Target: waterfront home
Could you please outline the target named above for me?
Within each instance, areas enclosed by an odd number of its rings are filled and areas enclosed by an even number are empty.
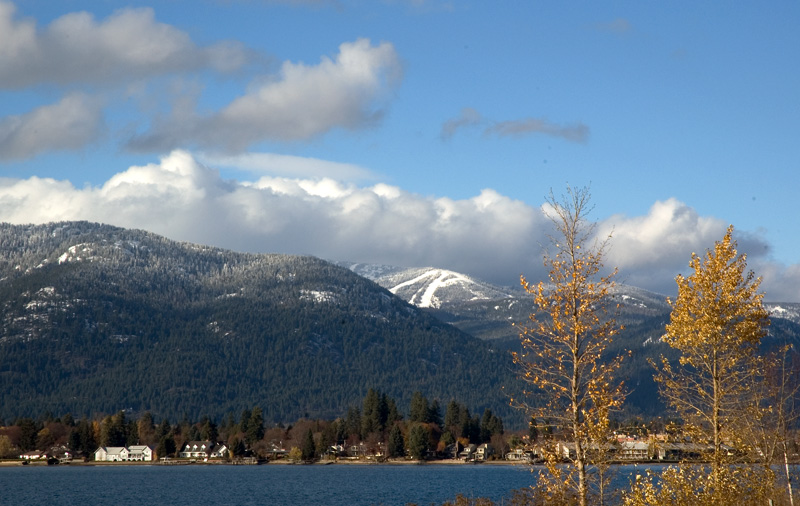
[[[621,460],[626,460],[643,461],[651,459],[650,446],[647,442],[641,441],[625,441],[619,444],[618,457]]]
[[[148,446],[144,445],[133,445],[128,447],[128,461],[153,461],[153,449]]]
[[[179,454],[179,457],[184,458],[202,459],[204,461],[215,458],[224,458],[227,456],[228,450],[227,446],[222,443],[214,443],[210,441],[191,441],[186,443],[183,449]]]
[[[465,446],[461,452],[458,455],[459,458],[465,460],[473,460],[477,451],[478,445],[474,444],[470,444]]]
[[[125,447],[99,447],[94,453],[94,461],[114,462],[127,461],[128,459],[128,449]]]
[[[442,457],[449,459],[454,459],[458,458],[458,456],[463,447],[459,442],[455,442],[445,447],[442,453]]]
[[[493,455],[494,451],[493,447],[487,443],[483,443],[476,448],[475,455],[475,460],[482,461],[488,460],[491,455]]]
[[[532,451],[521,448],[517,448],[510,451],[505,455],[505,459],[511,461],[520,461],[529,462],[533,460],[534,453]]]
[[[656,445],[655,455],[657,459],[670,461],[691,460],[697,460],[701,459],[703,455],[712,451],[714,448],[708,445],[702,445],[689,442],[679,443],[660,443]]]
[[[366,445],[362,442],[350,445],[347,449],[347,453],[349,457],[365,457],[368,453],[368,449]]]

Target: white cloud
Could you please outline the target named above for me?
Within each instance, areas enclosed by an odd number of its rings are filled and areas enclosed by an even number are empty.
[[[27,158],[46,151],[78,149],[95,140],[101,133],[103,119],[100,101],[79,93],[73,93],[65,97],[58,103],[39,107],[25,114],[0,118],[0,160],[10,160]]]
[[[219,71],[235,70],[246,62],[247,56],[242,46],[235,42],[224,42],[207,47],[197,47],[186,33],[172,26],[157,21],[151,8],[121,9],[99,23],[87,12],[69,13],[58,18],[43,30],[39,30],[33,20],[16,20],[16,6],[10,2],[0,0],[0,88],[13,89],[44,83],[66,84],[77,83],[122,83],[135,79],[175,72],[205,68],[212,68]]]
[[[354,42],[340,44],[338,55],[333,60],[324,56],[318,65],[311,66],[300,63],[285,62],[276,78],[263,83],[257,83],[244,95],[234,100],[219,111],[208,116],[180,113],[154,123],[149,131],[134,137],[128,144],[129,149],[141,151],[163,151],[182,146],[192,145],[207,148],[218,148],[238,152],[257,141],[268,140],[292,141],[312,138],[336,128],[356,129],[374,124],[384,113],[377,105],[400,76],[401,65],[393,46],[385,42],[374,47],[366,38]]]
[[[265,177],[250,183],[223,180],[217,171],[204,165],[186,151],[176,151],[153,164],[132,167],[111,177],[103,186],[78,188],[67,182],[50,179],[0,180],[0,220],[15,223],[38,223],[62,220],[87,220],[145,229],[173,238],[245,251],[311,254],[327,259],[415,266],[435,266],[456,270],[496,283],[513,285],[521,273],[533,281],[544,277],[540,251],[551,229],[541,210],[488,189],[474,197],[460,200],[420,196],[383,183],[366,188],[329,179],[300,179]],[[675,291],[674,276],[679,272],[686,274],[692,251],[703,252],[724,235],[726,224],[716,219],[699,216],[695,210],[674,199],[655,203],[645,217],[612,216],[598,224],[600,238],[614,230],[606,266],[619,266],[621,281],[669,294]],[[741,250],[749,254],[748,265],[763,277],[767,299],[799,302],[800,265],[784,267],[770,262],[758,237],[742,235]]]
[[[334,179],[352,181],[374,179],[375,175],[367,169],[353,164],[334,162],[320,159],[270,153],[256,153],[250,152],[237,155],[203,154],[199,158],[202,162],[208,165],[244,170],[257,174],[265,174],[297,178],[321,178],[326,177]]]

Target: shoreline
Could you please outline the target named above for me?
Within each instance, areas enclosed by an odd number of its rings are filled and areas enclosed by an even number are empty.
[[[499,460],[478,462],[448,459],[423,461],[413,460],[391,460],[379,462],[374,460],[344,459],[338,459],[334,461],[317,461],[308,463],[287,461],[282,459],[262,462],[258,464],[245,464],[219,460],[207,461],[193,461],[174,459],[166,464],[160,461],[122,461],[118,462],[74,461],[50,465],[44,461],[0,460],[0,468],[7,467],[25,467],[29,466],[40,467],[83,466],[173,466],[177,465],[182,466],[238,466],[242,465],[253,466],[261,465],[266,466],[322,466],[333,465],[356,466],[432,466],[436,465],[451,466],[472,466],[476,467],[519,466],[533,468],[542,466],[543,464],[514,461]],[[626,461],[624,462],[611,462],[611,466],[636,465],[671,465],[681,463],[676,461]]]

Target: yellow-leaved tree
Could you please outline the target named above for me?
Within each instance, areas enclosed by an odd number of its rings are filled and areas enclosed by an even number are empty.
[[[702,256],[693,253],[690,265],[694,272],[690,277],[677,276],[678,294],[676,300],[667,300],[673,308],[663,341],[680,353],[679,363],[673,364],[663,357],[655,377],[661,395],[683,420],[686,433],[697,443],[709,445],[708,459],[711,465],[711,473],[706,475],[687,468],[666,476],[658,493],[652,496],[656,502],[667,499],[684,504],[669,495],[681,487],[694,491],[695,496],[687,498],[687,504],[740,504],[765,498],[770,484],[754,467],[729,465],[747,453],[753,443],[748,425],[750,419],[762,416],[760,394],[758,347],[769,323],[768,313],[762,305],[763,294],[759,292],[760,279],[746,269],[746,256],[737,252],[731,225],[722,240]],[[647,502],[631,500],[634,496],[644,497],[643,488],[635,488],[627,504],[652,504]],[[680,476],[688,477],[688,483],[681,483]]]
[[[522,380],[528,384],[525,398],[517,402],[535,420],[559,431],[568,444],[542,448],[546,453],[548,473],[540,473],[538,491],[548,504],[569,503],[588,504],[590,495],[588,466],[603,463],[610,438],[609,413],[622,405],[624,398],[623,386],[614,378],[623,356],[608,359],[603,353],[620,329],[608,311],[615,270],[609,276],[602,276],[603,258],[608,239],[594,243],[595,224],[587,221],[590,196],[588,189],[569,189],[559,202],[550,193],[546,213],[555,226],[557,237],[551,237],[554,252],[545,254],[544,262],[549,271],[549,283],[530,284],[523,275],[521,282],[525,290],[533,295],[538,311],[531,314],[527,325],[521,326],[520,334],[522,351],[513,355],[515,363],[520,367]],[[599,493],[593,504],[603,503],[602,477],[597,488]],[[565,468],[556,464],[565,457],[571,465]],[[602,473],[591,473],[595,478]]]

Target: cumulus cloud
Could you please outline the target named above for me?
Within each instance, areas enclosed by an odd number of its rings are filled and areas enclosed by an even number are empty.
[[[545,119],[537,118],[526,118],[518,120],[509,120],[496,122],[486,119],[477,110],[470,108],[464,108],[458,117],[450,119],[443,123],[440,134],[441,138],[446,140],[450,138],[460,129],[486,125],[483,130],[483,135],[495,135],[503,137],[510,136],[523,136],[533,134],[541,134],[561,138],[568,141],[582,143],[587,142],[589,134],[589,127],[581,123],[566,126],[553,123]]]
[[[401,67],[398,56],[390,42],[372,45],[369,40],[361,39],[341,45],[335,59],[323,57],[320,63],[313,66],[285,61],[277,78],[253,86],[245,95],[236,99],[217,112],[208,116],[180,113],[154,123],[149,131],[134,137],[127,145],[134,151],[164,151],[177,147],[191,145],[237,152],[258,141],[267,140],[293,141],[312,138],[336,128],[356,129],[375,124],[381,117],[384,111],[376,105],[401,75]]]
[[[113,176],[103,186],[76,188],[68,182],[40,178],[0,180],[0,220],[15,223],[39,223],[62,220],[90,220],[149,230],[173,238],[245,251],[311,254],[327,259],[415,266],[432,266],[453,269],[499,284],[514,285],[523,272],[531,281],[545,278],[540,255],[552,226],[541,210],[488,189],[473,197],[459,200],[422,196],[385,184],[362,187],[327,178],[305,179],[266,176],[249,182],[223,180],[215,169],[201,163],[188,152],[176,150],[156,163],[131,167]],[[598,223],[598,237],[604,237],[614,229],[606,265],[620,267],[620,281],[664,293],[675,292],[674,276],[679,272],[687,274],[691,252],[703,252],[724,235],[726,224],[717,219],[699,216],[696,211],[675,199],[655,203],[645,216],[612,216]],[[765,279],[762,287],[770,300],[800,302],[797,287],[800,280],[800,265],[785,267],[770,262],[758,237],[740,234],[740,250],[749,253],[748,265]]]
[[[27,158],[46,151],[78,149],[93,141],[100,135],[103,124],[102,108],[100,101],[79,93],[75,93],[66,96],[57,103],[39,107],[23,115],[11,116],[0,119],[0,160],[10,160]]]
[[[235,70],[246,63],[248,56],[244,48],[237,42],[224,42],[206,47],[198,47],[186,33],[172,26],[157,21],[151,8],[121,9],[99,23],[89,12],[70,13],[56,19],[43,30],[38,29],[34,20],[16,20],[16,6],[9,1],[0,1],[0,88],[13,89],[44,83],[66,84],[79,83],[120,83],[167,73],[206,68],[222,71]]]

